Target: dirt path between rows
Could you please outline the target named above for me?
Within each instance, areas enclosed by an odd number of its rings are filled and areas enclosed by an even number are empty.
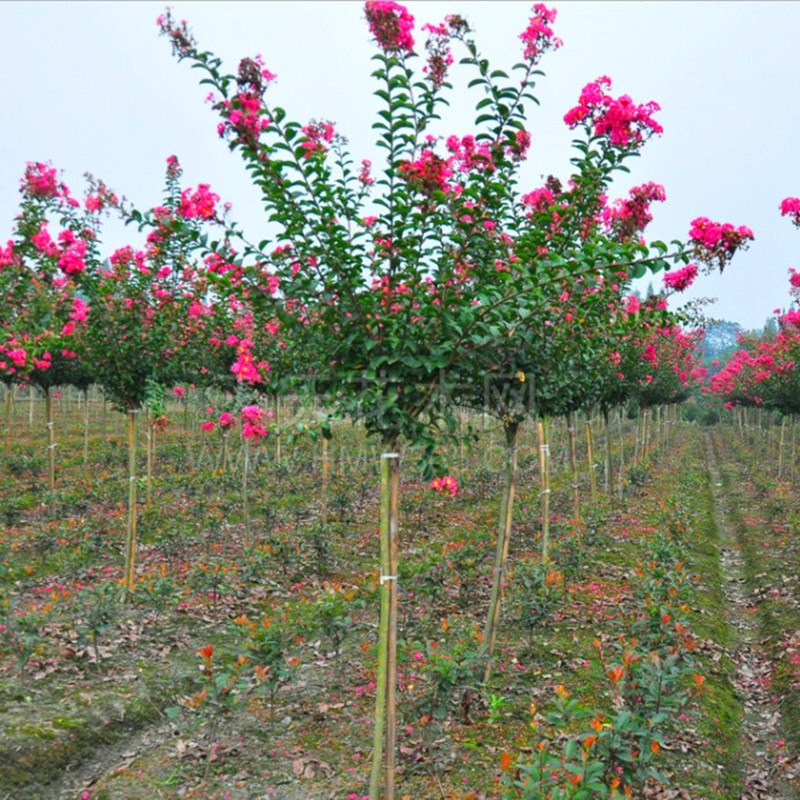
[[[739,501],[730,488],[730,476],[725,473],[728,468],[719,453],[723,450],[716,433],[706,433],[706,458],[713,494],[715,516],[722,544],[720,554],[725,580],[725,593],[727,600],[727,622],[738,634],[738,642],[732,656],[736,668],[735,685],[743,707],[742,734],[742,772],[744,791],[739,800],[792,800],[800,795],[779,776],[772,744],[782,738],[780,712],[773,701],[769,686],[773,665],[762,645],[757,615],[752,612],[751,590],[742,553],[742,544],[737,526],[730,519],[731,508]]]

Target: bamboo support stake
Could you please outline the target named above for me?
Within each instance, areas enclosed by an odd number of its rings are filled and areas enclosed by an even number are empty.
[[[83,391],[84,401],[83,434],[83,463],[84,465],[88,463],[88,450],[89,428],[89,424],[90,420],[89,415],[89,391],[88,388]]]
[[[155,429],[154,420],[148,410],[147,419],[147,439],[146,462],[146,495],[145,508],[149,509],[151,505],[152,495],[152,484],[153,462],[155,443]]]
[[[607,409],[603,409],[603,419],[604,427],[603,431],[604,443],[604,491],[607,496],[610,495],[611,456],[610,426],[609,417],[609,413]]]
[[[593,446],[593,436],[591,419],[587,416],[586,425],[587,456],[589,472],[590,490],[590,497],[593,503],[597,500],[597,486],[595,468]]]
[[[575,424],[577,420],[577,412],[569,412],[567,419],[569,443],[570,461],[572,484],[571,483],[573,504],[573,521],[577,523],[580,522],[580,500],[578,478],[578,468],[576,442]]]
[[[780,433],[778,460],[778,480],[782,480],[784,469],[784,456],[785,440],[786,416],[783,415],[781,424]]]
[[[385,745],[384,800],[394,800],[394,767],[396,736],[396,627],[397,605],[397,537],[399,481],[399,454],[391,452],[381,455],[380,572],[380,595],[381,599],[378,650],[378,668],[376,692],[376,709],[369,800],[379,800],[381,767]]]
[[[55,440],[52,400],[52,394],[49,386],[45,391],[46,425],[48,432],[48,489],[52,498],[55,491],[55,449],[56,445]]]
[[[10,442],[12,410],[13,398],[13,387],[7,384],[6,383],[5,402],[5,421],[4,444],[4,459],[7,459],[9,454]]]
[[[136,425],[138,409],[128,409],[127,432],[129,460],[129,478],[128,511],[124,576],[124,585],[127,597],[134,592],[135,586],[135,567],[137,548],[137,486],[136,463]]]
[[[250,454],[249,439],[245,437],[243,442],[244,452],[243,477],[242,482],[243,510],[245,529],[245,536],[249,541],[250,529],[249,509],[248,496],[248,476],[250,464]]]
[[[321,455],[322,467],[321,504],[320,517],[320,522],[323,527],[327,527],[328,507],[328,490],[330,469],[329,450],[329,441],[327,437],[323,435],[322,440],[322,457]]]
[[[511,422],[504,426],[506,440],[505,457],[505,479],[501,505],[491,594],[481,647],[482,652],[487,659],[484,675],[484,683],[488,683],[491,676],[493,655],[502,603],[503,585],[506,577],[518,464],[518,451],[517,447],[519,423]]]
[[[548,422],[547,417],[542,417],[537,423],[537,429],[539,441],[540,465],[542,504],[542,563],[546,564],[549,558],[550,532],[550,477],[549,473],[550,465],[550,457],[548,437]]]

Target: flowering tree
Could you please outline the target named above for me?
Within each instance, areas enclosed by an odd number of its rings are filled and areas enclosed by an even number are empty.
[[[332,121],[297,122],[269,99],[275,76],[258,56],[242,59],[235,73],[226,73],[219,58],[198,48],[186,24],[165,13],[158,21],[176,56],[202,71],[218,121],[218,133],[241,158],[262,195],[268,219],[276,231],[273,242],[243,243],[241,276],[215,275],[217,292],[235,291],[248,304],[256,330],[271,325],[275,342],[285,342],[302,356],[301,376],[334,401],[337,413],[359,420],[392,451],[402,438],[424,451],[429,473],[433,472],[438,429],[456,429],[449,386],[478,378],[485,363],[482,353],[500,348],[502,365],[526,373],[537,366],[535,334],[563,291],[571,293],[573,283],[623,273],[625,280],[690,259],[694,244],[644,244],[633,236],[653,192],[646,188],[623,209],[610,209],[604,225],[604,193],[612,174],[653,135],[661,132],[655,103],[637,105],[625,96],[614,98],[606,76],[587,85],[564,121],[582,132],[568,188],[554,180],[525,198],[517,192],[517,173],[532,141],[526,122],[542,55],[561,46],[552,29],[556,13],[537,3],[522,38],[522,55],[512,78],[481,57],[465,18],[451,14],[442,24],[426,26],[425,59],[420,71],[412,15],[393,0],[366,2],[365,17],[379,50],[373,58],[381,108],[374,126],[385,161],[376,172],[367,160],[357,166]],[[464,49],[460,65],[472,76],[467,87],[477,91],[475,130],[440,138],[434,135],[449,92],[453,43]],[[246,350],[276,387],[298,377],[274,366],[253,344]],[[705,260],[730,258],[730,241],[705,239]],[[386,604],[394,602],[393,570],[382,583]]]
[[[88,263],[98,258],[101,210],[112,195],[102,183],[88,193],[84,205],[74,197],[53,166],[40,162],[31,162],[27,166],[20,188],[22,201],[13,236],[0,251],[0,291],[5,299],[0,317],[0,374],[6,382],[26,382],[43,390],[46,399],[48,435],[48,483],[51,493],[55,484],[54,431],[50,387],[70,383],[87,384],[86,365],[77,359],[76,342],[86,325],[88,305],[78,289]]]

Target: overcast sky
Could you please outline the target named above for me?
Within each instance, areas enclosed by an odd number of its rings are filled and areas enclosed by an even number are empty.
[[[778,205],[786,195],[800,196],[800,103],[796,55],[800,25],[800,3],[792,2],[557,2],[556,33],[565,41],[562,50],[546,55],[536,93],[542,105],[529,111],[533,143],[520,188],[538,187],[545,174],[568,178],[571,134],[561,120],[586,83],[606,73],[614,82],[614,94],[629,93],[636,102],[658,101],[665,135],[648,143],[629,176],[622,175],[612,196],[624,195],[630,187],[651,180],[665,185],[668,202],[657,207],[648,235],[665,239],[686,237],[690,220],[701,215],[752,227],[757,239],[748,252],[737,257],[723,276],[700,276],[694,296],[717,297],[708,315],[760,328],[774,309],[788,305],[787,268],[800,266],[800,234],[779,214]],[[160,202],[166,156],[179,155],[187,184],[206,182],[234,207],[233,215],[256,240],[263,218],[256,190],[249,184],[241,161],[216,137],[216,118],[204,101],[208,89],[198,84],[199,74],[171,58],[169,43],[158,35],[155,22],[163,3],[138,2],[0,2],[0,104],[4,121],[0,129],[0,241],[8,238],[19,200],[18,185],[27,160],[51,161],[77,195],[83,192],[83,172],[91,172],[143,209]],[[373,144],[374,101],[370,57],[374,52],[360,2],[173,2],[174,16],[189,21],[201,46],[222,57],[232,73],[241,57],[260,53],[279,81],[270,89],[271,103],[281,105],[297,120],[330,119],[350,141],[354,157],[378,159]],[[417,23],[440,22],[447,13],[461,13],[471,22],[479,47],[496,68],[507,68],[520,59],[519,34],[527,24],[531,3],[474,0],[470,2],[409,2]],[[456,104],[442,131],[462,135],[470,132],[474,98]],[[136,240],[131,230],[114,234],[114,246]]]

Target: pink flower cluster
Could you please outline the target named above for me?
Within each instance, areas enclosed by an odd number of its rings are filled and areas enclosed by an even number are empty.
[[[264,374],[270,370],[270,364],[263,360],[255,362],[252,352],[253,342],[245,338],[238,341],[237,350],[237,359],[231,367],[231,372],[235,373],[238,383],[246,382],[252,385],[262,382]]]
[[[217,422],[211,419],[201,423],[200,428],[205,431],[212,432],[217,424],[218,424],[221,431],[225,432],[236,426],[236,418],[229,412],[222,412],[219,417]],[[207,413],[210,417],[214,412],[214,408],[208,408]]]
[[[255,405],[244,406],[241,411],[242,419],[242,434],[245,439],[251,439],[257,442],[267,436],[267,431],[262,422],[265,414],[264,410]],[[267,416],[272,417],[271,411]]]
[[[698,272],[697,264],[691,263],[679,270],[666,272],[663,277],[663,281],[666,286],[676,291],[683,291],[693,283],[697,276]]]
[[[450,166],[457,161],[459,171],[463,172],[476,171],[493,171],[495,167],[490,149],[487,144],[477,144],[473,135],[467,135],[460,139],[457,135],[452,135],[447,138],[446,143],[447,150],[453,154],[452,160],[447,161]]]
[[[63,248],[60,252],[58,263],[59,268],[67,275],[73,275],[83,272],[86,268],[85,258],[86,254],[86,242],[81,239],[77,239],[74,233],[70,230],[65,230],[60,233],[58,239]]]
[[[423,149],[420,158],[415,161],[402,163],[399,167],[399,171],[409,184],[426,196],[432,196],[435,191],[440,191],[446,193],[452,188],[447,179],[452,178],[453,172],[450,159],[445,160],[438,156],[429,149]]]
[[[780,209],[781,215],[791,217],[792,221],[795,226],[800,227],[800,198],[792,197],[787,197],[781,202]]]
[[[522,196],[521,200],[523,205],[531,208],[536,212],[542,212],[547,211],[554,201],[554,196],[552,191],[546,187],[541,187],[530,192]]]
[[[371,32],[381,49],[388,53],[401,52],[409,54],[413,52],[414,41],[411,34],[414,26],[414,18],[405,7],[391,0],[369,0],[365,4],[364,11]]]
[[[538,3],[532,7],[534,14],[530,19],[527,27],[520,37],[525,46],[523,55],[525,59],[533,63],[537,63],[543,54],[548,51],[557,49],[562,46],[563,42],[553,34],[550,24],[554,22],[557,14],[556,9],[548,9],[544,4]]]
[[[655,202],[664,202],[666,198],[664,187],[659,184],[649,182],[630,190],[628,199],[619,200],[612,206],[603,209],[602,216],[603,221],[607,228],[615,233],[621,238],[627,240],[642,232],[653,218],[650,212],[650,203]]]
[[[425,48],[428,53],[428,59],[423,71],[436,89],[440,88],[445,82],[448,70],[454,60],[449,46],[450,38],[450,30],[445,23],[437,25],[425,24],[422,29],[430,34],[426,42]]]
[[[458,483],[455,477],[449,475],[435,478],[429,483],[429,488],[444,495],[452,497],[456,496],[459,490]]]
[[[695,244],[695,254],[698,259],[710,265],[718,265],[721,271],[736,252],[741,249],[745,249],[754,238],[751,228],[744,226],[736,227],[729,223],[716,223],[705,217],[701,217],[692,220],[689,237]]]
[[[316,154],[324,154],[327,149],[325,145],[332,142],[334,138],[335,132],[333,124],[328,121],[319,122],[313,121],[301,128],[301,132],[308,138],[300,143],[304,151],[303,155],[307,160]]]
[[[210,219],[214,216],[216,205],[220,200],[219,195],[210,191],[210,184],[199,184],[196,190],[186,188],[181,195],[181,201],[179,209],[179,213],[185,218],[189,219],[193,218]]]
[[[606,136],[612,145],[621,148],[638,148],[650,135],[663,133],[663,127],[652,117],[653,113],[660,110],[660,106],[652,101],[645,104],[635,104],[629,96],[624,95],[616,99],[605,92],[611,91],[611,80],[606,76],[601,76],[597,80],[586,85],[581,92],[578,104],[565,115],[564,121],[572,129],[582,124],[590,128],[594,136]]]
[[[226,101],[223,105],[227,112],[227,122],[220,122],[217,127],[217,131],[220,136],[225,136],[229,130],[233,130],[241,140],[251,144],[257,141],[262,131],[269,127],[269,121],[261,116],[261,100],[259,96],[249,93],[240,93],[235,96],[234,101]]]
[[[23,192],[33,197],[42,198],[54,198],[62,194],[65,187],[58,182],[58,174],[56,169],[40,162],[29,162],[26,167],[25,175],[22,180],[22,188]]]

